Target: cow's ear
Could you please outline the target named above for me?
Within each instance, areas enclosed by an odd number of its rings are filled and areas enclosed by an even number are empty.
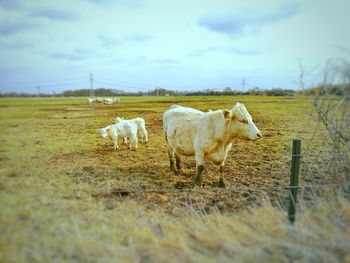
[[[230,119],[231,117],[231,112],[229,110],[225,109],[223,111],[223,115],[225,119]]]

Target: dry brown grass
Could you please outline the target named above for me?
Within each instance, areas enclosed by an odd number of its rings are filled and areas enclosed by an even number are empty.
[[[262,192],[254,189],[263,186],[276,186],[288,183],[290,139],[296,136],[307,139],[312,132],[315,122],[307,112],[313,110],[309,100],[299,98],[221,97],[171,98],[125,98],[120,105],[86,105],[85,99],[1,99],[0,127],[1,131],[0,160],[1,165],[0,198],[1,209],[0,220],[0,262],[218,262],[287,262],[291,259],[307,262],[349,262],[349,234],[350,210],[349,203],[341,193],[326,201],[317,201],[315,205],[303,208],[298,217],[294,234],[288,231],[285,212],[275,207],[276,197],[286,198],[285,191],[265,193],[265,200]],[[175,176],[169,171],[161,120],[162,112],[173,103],[196,107],[203,110],[232,107],[234,99],[245,103],[266,138],[256,143],[236,143],[227,162],[226,177],[231,187],[225,190],[218,189],[215,184],[218,179],[216,166],[208,164],[204,177],[206,188],[188,191],[194,172],[194,162],[192,158],[185,158],[183,174]],[[150,143],[139,147],[138,151],[129,151],[124,147],[115,153],[108,142],[100,138],[95,129],[110,124],[115,116],[133,117],[140,116],[145,118],[150,136]],[[301,183],[315,183],[326,180],[314,173],[320,164],[308,167],[309,176],[301,177]],[[137,190],[166,189],[171,192],[141,193]],[[316,149],[321,145],[311,145],[310,150]],[[122,195],[116,194],[118,188],[124,191]],[[247,209],[258,202],[258,207]]]

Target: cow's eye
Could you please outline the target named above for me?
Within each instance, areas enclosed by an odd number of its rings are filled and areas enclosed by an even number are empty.
[[[247,124],[248,122],[248,121],[244,119],[238,121],[242,122],[240,123]]]

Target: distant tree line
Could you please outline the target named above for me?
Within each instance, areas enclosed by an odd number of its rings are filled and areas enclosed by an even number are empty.
[[[318,96],[332,95],[343,96],[350,93],[350,84],[330,84],[326,85],[322,85],[322,87],[315,87],[299,91],[299,94],[307,96],[313,96],[320,95]]]
[[[261,89],[257,87],[244,91],[234,90],[228,86],[221,91],[213,89],[207,89],[199,91],[176,91],[158,87],[152,90],[145,92],[126,92],[122,90],[118,90],[105,88],[94,89],[95,97],[103,97],[108,96],[112,97],[127,96],[179,96],[177,95],[186,96],[213,96],[246,95],[278,96],[286,96],[303,95],[307,96],[322,95],[342,95],[345,91],[349,92],[350,86],[334,84],[329,86],[327,89],[316,87],[298,91],[290,89],[275,88],[269,89]],[[79,89],[77,90],[67,90],[60,93],[49,94],[45,93],[36,94],[30,93],[18,93],[14,92],[0,93],[0,97],[90,97],[90,89]]]
[[[295,95],[295,91],[291,89],[283,89],[279,88],[267,89],[261,89],[257,87],[246,91],[233,90],[229,87],[227,87],[222,91],[217,91],[209,89],[202,91],[188,92],[184,95],[191,96],[198,96],[202,95],[211,96],[218,96],[239,95],[254,95],[273,96],[291,96]]]
[[[0,97],[61,97],[63,96],[62,93],[53,93],[55,94],[49,93],[42,93],[38,94],[34,93],[14,92],[2,92],[4,93],[0,93]]]
[[[99,97],[110,96],[120,96],[128,94],[121,90],[110,89],[106,88],[100,88],[98,89],[94,89],[95,96]],[[89,97],[90,95],[90,89],[80,89],[76,90],[68,90],[64,91],[62,95],[65,97]],[[133,93],[132,93],[133,95],[135,94]]]

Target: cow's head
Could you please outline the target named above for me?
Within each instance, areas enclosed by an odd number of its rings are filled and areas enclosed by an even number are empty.
[[[106,126],[108,127],[98,129],[100,132],[101,136],[103,139],[107,139],[109,135],[108,136],[109,126]]]
[[[262,133],[256,126],[253,121],[252,117],[249,113],[244,105],[240,103],[236,103],[236,105],[230,110],[223,110],[224,118],[228,121],[229,125],[229,131],[232,136],[239,139],[244,140],[256,140],[262,138]]]
[[[124,117],[118,117],[114,119],[116,123],[118,123],[123,120],[124,120]]]

